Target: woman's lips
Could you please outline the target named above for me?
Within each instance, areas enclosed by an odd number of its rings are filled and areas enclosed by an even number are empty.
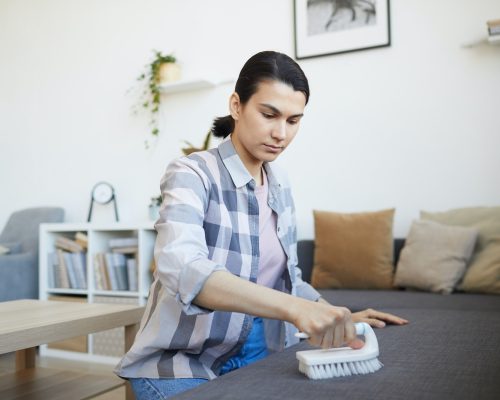
[[[277,153],[281,151],[284,148],[281,146],[277,146],[269,145],[265,144],[264,146],[265,146],[267,150],[273,153]]]

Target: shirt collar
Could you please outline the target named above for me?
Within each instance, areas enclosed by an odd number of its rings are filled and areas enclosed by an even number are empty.
[[[229,135],[218,145],[218,151],[225,166],[228,171],[235,186],[238,188],[242,187],[254,180],[253,178],[244,165],[241,159],[237,153],[231,139],[231,135]],[[278,189],[281,185],[277,178],[276,174],[273,173],[273,169],[270,163],[265,162],[264,166],[268,179],[269,190]]]

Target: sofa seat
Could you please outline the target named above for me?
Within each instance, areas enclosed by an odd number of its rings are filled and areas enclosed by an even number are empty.
[[[407,290],[358,290],[330,289],[320,291],[321,295],[332,304],[346,307],[355,312],[370,308],[395,314],[410,320],[409,324],[402,326],[387,325],[384,329],[375,329],[380,351],[379,359],[385,366],[374,374],[319,380],[310,380],[298,371],[297,351],[311,349],[307,342],[302,342],[248,366],[244,367],[175,397],[177,399],[240,399],[244,400],[277,399],[297,400],[312,399],[406,399],[440,399],[499,399],[500,392],[500,296],[458,292],[447,295]],[[309,283],[313,266],[314,240],[304,240],[298,242],[298,257],[303,279]],[[401,250],[404,245],[404,239],[394,239],[394,259],[396,264]]]
[[[300,350],[312,349],[305,341],[270,356],[175,397],[175,399],[240,399],[244,400],[279,399],[295,400],[312,399],[378,399],[382,400],[393,399],[437,400],[450,399],[497,399],[500,392],[500,350],[500,323],[499,300],[496,296],[466,295],[435,295],[428,293],[406,292],[344,291],[332,290],[323,292],[325,298],[336,303],[341,302],[360,309],[367,303],[382,310],[406,317],[411,322],[404,326],[389,325],[382,329],[375,329],[380,351],[379,360],[385,365],[382,369],[372,374],[320,380],[310,380],[299,372],[295,353]]]
[[[489,311],[500,312],[500,296],[496,295],[477,294],[469,293],[455,293],[448,295],[439,294],[406,290],[345,290],[336,289],[332,290],[320,290],[321,295],[330,303],[339,306],[344,306],[354,311],[359,311],[368,308],[372,308],[384,311],[389,308],[407,309],[442,310],[485,311]]]

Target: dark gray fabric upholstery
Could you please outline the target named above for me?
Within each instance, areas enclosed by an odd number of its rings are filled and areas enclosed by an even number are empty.
[[[60,222],[64,221],[64,209],[56,207],[41,207],[37,208],[30,208],[14,212],[10,217],[0,236],[0,243],[21,243],[21,252],[16,254],[9,254],[0,256],[0,301],[3,301],[26,298],[38,298],[38,266],[39,226],[41,223]]]
[[[371,399],[437,399],[500,399],[500,296],[463,293],[444,295],[424,292],[397,290],[320,290],[322,296],[331,303],[358,311],[369,307],[399,315],[411,321],[407,326],[389,326],[375,330],[379,342],[380,360],[385,366],[374,374],[314,381],[299,373],[295,352],[312,348],[305,342],[246,367],[237,370],[175,397],[175,399],[226,399],[259,400],[352,399],[356,400]],[[303,272],[303,279],[309,282],[313,264],[314,242],[310,240],[298,242],[299,265]],[[404,239],[395,239],[395,266],[404,243]]]
[[[376,330],[380,352],[380,361],[385,365],[380,371],[371,374],[314,381],[299,373],[295,352],[310,348],[305,342],[251,365],[237,370],[175,397],[175,399],[267,399],[271,400],[338,399],[480,399],[497,399],[500,392],[500,313],[492,311],[462,311],[450,309],[389,308],[389,312],[404,315],[411,321],[407,326],[391,326]]]
[[[500,312],[500,295],[488,295],[465,293],[455,293],[446,295],[424,292],[397,290],[320,290],[320,292],[325,299],[332,304],[340,306],[344,306],[354,311],[360,311],[368,307],[378,309],[382,311],[388,308],[398,308],[402,309],[415,308],[432,310],[447,309],[453,310],[490,311]]]

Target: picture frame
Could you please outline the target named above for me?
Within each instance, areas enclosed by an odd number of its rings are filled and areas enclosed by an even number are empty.
[[[305,59],[390,46],[390,7],[389,0],[294,0],[295,53],[296,59]]]

